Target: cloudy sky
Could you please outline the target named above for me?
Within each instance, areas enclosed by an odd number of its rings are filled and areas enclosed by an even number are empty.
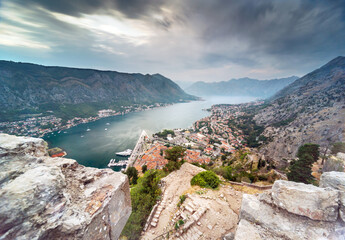
[[[81,0],[0,0],[0,59],[52,65],[117,70],[123,72],[160,73],[176,81],[220,81],[243,77],[266,79],[296,75],[301,76],[319,67],[336,56],[345,55],[345,0],[240,0]]]

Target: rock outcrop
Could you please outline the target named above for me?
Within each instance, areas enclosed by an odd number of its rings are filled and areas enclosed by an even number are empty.
[[[0,239],[117,239],[121,232],[131,212],[131,207],[128,178],[123,174],[115,172],[109,169],[97,169],[81,166],[75,160],[63,158],[49,158],[47,151],[47,144],[42,139],[25,137],[17,137],[5,134],[0,134],[0,216]]]
[[[338,213],[341,212],[342,204],[340,200],[341,195],[344,191],[340,182],[345,182],[345,174],[340,177],[335,174],[330,177],[322,175],[323,183],[326,188],[317,187],[300,183],[279,180],[275,182],[271,191],[257,195],[244,194],[243,196],[239,222],[235,236],[235,240],[268,239],[335,239],[345,239],[345,224],[340,218]],[[339,178],[342,179],[339,183]]]
[[[328,187],[339,190],[340,192],[340,204],[339,213],[341,218],[345,223],[345,173],[343,172],[336,172],[332,171],[334,172],[327,172],[322,175],[320,181],[320,186],[323,187]]]

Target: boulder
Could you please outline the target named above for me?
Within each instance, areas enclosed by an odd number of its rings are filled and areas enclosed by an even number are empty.
[[[329,188],[321,188],[311,185],[289,181],[277,180],[273,185],[271,194],[274,204],[280,208],[292,213],[303,216],[305,216],[311,219],[315,220],[332,221],[336,221],[338,217],[339,199],[339,191]]]
[[[335,240],[344,239],[345,230],[345,226],[340,222],[315,221],[305,217],[290,213],[275,206],[259,200],[259,197],[254,195],[244,194],[243,196],[239,224],[235,234],[235,240],[277,239],[290,239],[296,240],[303,239],[324,240],[328,239]],[[261,195],[268,195],[270,194],[264,193]]]
[[[98,169],[81,166],[75,160],[63,158],[49,158],[47,151],[47,145],[42,139],[25,137],[17,137],[4,134],[0,134],[0,200],[0,240],[9,239],[117,239],[121,232],[131,212],[131,206],[128,179],[126,175],[107,169]]]
[[[320,187],[329,187],[340,191],[340,203],[339,214],[342,220],[345,222],[345,173],[343,172],[336,172],[332,171],[334,172],[327,172],[322,174],[320,180]]]
[[[331,172],[326,172],[322,174],[320,180],[320,184],[319,182],[320,187],[324,188],[328,187],[342,191],[345,191],[345,172],[337,172],[333,171]]]

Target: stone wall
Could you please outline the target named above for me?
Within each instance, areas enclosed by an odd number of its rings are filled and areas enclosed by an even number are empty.
[[[128,180],[126,175],[114,171],[110,169],[98,169],[85,167],[78,164],[75,160],[63,158],[49,158],[47,151],[47,144],[42,139],[25,137],[17,137],[0,133],[0,239],[107,239],[117,239],[121,232],[131,212],[131,205]]]
[[[345,239],[345,221],[344,216],[345,202],[344,198],[345,194],[345,173],[329,172],[322,175],[320,183],[321,187],[288,181],[279,180],[274,183],[272,190],[266,193],[255,195],[244,194],[243,197],[240,215],[240,219],[235,236],[235,240],[284,239],[332,239],[336,240],[341,239]]]

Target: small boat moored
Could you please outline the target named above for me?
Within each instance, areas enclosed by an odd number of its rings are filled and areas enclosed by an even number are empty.
[[[127,165],[128,164],[128,160],[121,160],[118,162],[116,162],[116,159],[111,159],[109,163],[108,162],[108,167],[119,166],[123,167]]]
[[[117,152],[116,155],[121,156],[130,156],[132,154],[132,150],[130,149],[128,149],[122,152]]]

